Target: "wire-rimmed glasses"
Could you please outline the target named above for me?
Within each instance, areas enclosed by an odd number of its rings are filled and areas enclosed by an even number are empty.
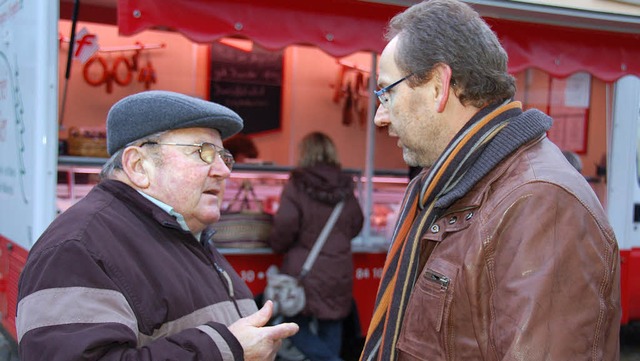
[[[183,146],[199,147],[199,155],[202,161],[208,164],[212,164],[215,160],[215,156],[218,155],[229,170],[232,170],[233,166],[235,162],[232,154],[228,150],[211,143],[205,142],[198,144],[165,143],[163,143],[152,141],[147,141],[139,146],[152,145],[160,145]]]

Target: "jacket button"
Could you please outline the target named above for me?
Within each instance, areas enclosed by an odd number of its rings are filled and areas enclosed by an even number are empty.
[[[457,222],[457,218],[458,217],[454,216],[450,218],[448,223],[451,224],[455,224]]]
[[[473,212],[469,212],[465,217],[466,220],[470,220],[473,216]]]
[[[431,230],[432,233],[438,233],[439,231],[439,226],[437,224],[433,224],[435,225],[432,225]]]

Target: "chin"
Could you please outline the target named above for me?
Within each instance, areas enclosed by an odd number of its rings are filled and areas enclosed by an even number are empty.
[[[429,168],[433,165],[434,161],[424,159],[428,157],[421,157],[415,153],[408,150],[405,147],[403,153],[403,158],[405,162],[408,166],[416,167]]]
[[[403,153],[403,159],[408,166],[417,167],[421,167],[421,166],[414,155],[405,150]]]
[[[217,213],[217,214],[206,217],[208,224],[212,224],[218,222],[220,218],[220,213]]]
[[[205,213],[201,213],[198,217],[198,220],[204,224],[211,225],[219,221],[221,215],[219,211],[213,212],[209,211]]]

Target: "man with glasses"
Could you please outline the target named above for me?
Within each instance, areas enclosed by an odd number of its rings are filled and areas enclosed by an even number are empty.
[[[32,249],[20,280],[17,325],[21,361],[40,360],[273,360],[282,339],[295,334],[299,327],[291,323],[265,327],[271,316],[273,304],[269,301],[258,311],[250,290],[221,254],[212,246],[210,225],[218,221],[225,179],[229,177],[234,161],[230,153],[222,147],[222,141],[243,129],[242,119],[230,109],[217,104],[167,91],[147,91],[124,98],[111,107],[107,119],[107,145],[110,158],[103,167],[101,181],[85,197],[54,220]]]
[[[507,55],[493,32],[470,6],[456,0],[430,0],[410,7],[390,21],[387,45],[381,55],[377,95],[380,102],[375,118],[376,126],[387,128],[390,136],[397,137],[406,164],[426,168],[409,183],[385,265],[368,334],[361,360],[617,360],[619,356],[620,298],[618,245],[601,205],[585,179],[568,163],[559,149],[545,136],[553,120],[536,109],[524,111],[520,102],[514,101],[515,81],[507,70]]]

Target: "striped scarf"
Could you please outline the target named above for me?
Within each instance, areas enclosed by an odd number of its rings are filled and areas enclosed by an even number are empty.
[[[415,281],[419,271],[419,245],[424,231],[428,229],[449,205],[466,194],[477,182],[501,161],[523,144],[544,135],[551,125],[551,118],[536,110],[530,110],[523,113],[521,102],[507,102],[487,107],[478,112],[458,133],[431,168],[413,179],[407,188],[386,260],[366,341],[360,360],[365,361],[375,360],[384,361],[397,359],[396,347],[405,310]]]

